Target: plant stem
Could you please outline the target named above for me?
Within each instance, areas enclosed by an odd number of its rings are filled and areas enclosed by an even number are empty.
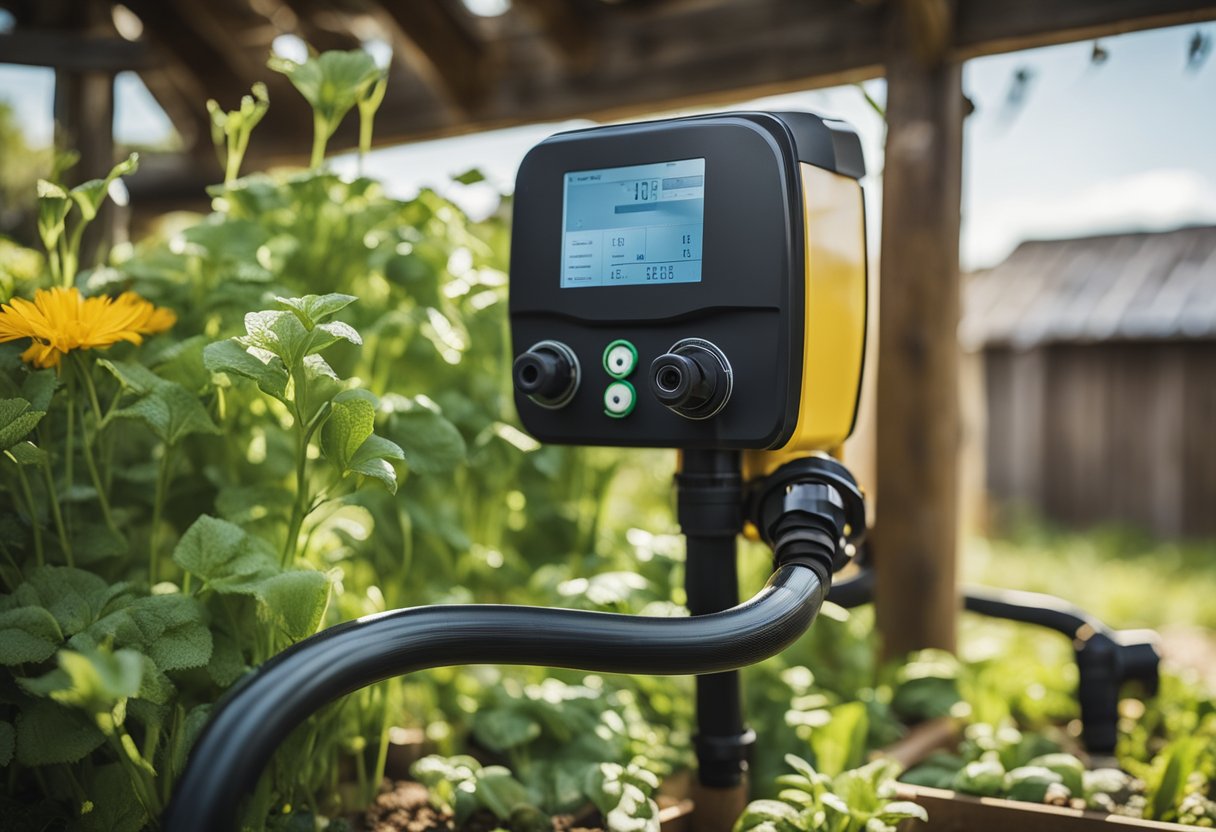
[[[327,143],[330,133],[328,122],[323,116],[314,111],[314,132],[312,150],[310,162],[310,169],[316,171],[323,163]]]
[[[129,737],[121,725],[116,725],[114,731],[107,733],[107,737],[122,766],[126,771],[137,799],[153,824],[159,816],[159,801],[154,790],[149,791],[146,774],[131,757],[121,737]],[[131,748],[138,755],[132,740]]]
[[[67,425],[65,447],[65,487],[68,491],[74,487],[74,459],[76,396],[76,387],[75,372],[70,370],[65,372],[67,391]]]
[[[44,461],[42,467],[44,475],[45,485],[51,512],[56,528],[60,543],[68,566],[75,566],[72,548],[69,542],[49,462]]]
[[[286,568],[294,562],[299,535],[310,498],[307,492],[307,473],[306,468],[308,443],[304,429],[297,418],[296,467],[296,492],[281,560],[281,567]]]
[[[385,774],[390,730],[390,707],[391,701],[390,680],[382,683],[383,697],[383,704],[379,742],[372,786],[373,791],[366,797],[369,805],[375,798]]]
[[[166,499],[168,488],[172,446],[165,443],[158,470],[155,488],[153,507],[152,524],[149,534],[149,585],[155,585],[157,576],[159,533],[164,503]]]
[[[25,474],[21,465],[17,463],[17,474],[28,508],[31,526],[33,532],[36,556],[36,562],[39,567],[45,565],[45,560],[41,529],[36,513],[36,508],[28,479]]]
[[[120,534],[114,522],[108,496],[102,482],[92,449],[92,440],[85,424],[83,411],[81,417],[82,447],[85,462],[92,482],[97,493],[98,500],[103,516],[104,521],[108,529],[118,537]]]

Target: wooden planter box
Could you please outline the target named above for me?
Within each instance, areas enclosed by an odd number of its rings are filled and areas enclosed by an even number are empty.
[[[1177,832],[1202,832],[1198,826],[1158,822],[1102,813],[999,798],[983,798],[945,790],[900,783],[896,799],[913,801],[924,807],[929,817],[928,822],[906,821],[900,827],[900,832],[1025,832],[1112,832],[1120,828]],[[954,746],[959,739],[960,729],[958,723],[947,718],[927,722],[913,728],[906,737],[881,752],[881,756],[898,760],[906,769],[921,762],[932,752]]]
[[[1166,830],[1173,832],[1202,832],[1197,826],[1159,822],[1033,803],[993,798],[981,798],[946,790],[900,784],[898,799],[914,801],[925,808],[929,816],[929,822],[909,821],[900,827],[900,832],[1001,832],[1113,832],[1117,829]]]

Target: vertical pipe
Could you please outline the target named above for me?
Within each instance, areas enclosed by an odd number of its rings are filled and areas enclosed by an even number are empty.
[[[679,522],[687,544],[685,583],[688,607],[693,616],[709,614],[731,608],[739,602],[735,541],[742,527],[742,483],[740,454],[732,451],[684,451],[677,480]],[[696,677],[697,730],[694,742],[698,760],[698,777],[703,786],[720,790],[742,785],[754,734],[745,726],[739,675],[735,670]]]

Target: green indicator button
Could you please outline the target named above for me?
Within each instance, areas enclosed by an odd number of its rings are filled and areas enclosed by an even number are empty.
[[[636,369],[638,362],[638,352],[632,343],[626,340],[618,339],[608,344],[603,353],[603,365],[607,373],[614,378],[623,379],[627,377]]]
[[[628,381],[620,380],[612,383],[607,387],[604,393],[604,399],[605,414],[613,418],[624,418],[632,412],[636,403],[636,390]]]

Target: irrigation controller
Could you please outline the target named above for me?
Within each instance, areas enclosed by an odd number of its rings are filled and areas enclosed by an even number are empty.
[[[435,666],[480,663],[541,665],[601,672],[696,675],[698,778],[706,789],[743,787],[754,735],[745,724],[737,669],[778,653],[810,627],[839,570],[865,531],[865,500],[849,471],[832,455],[853,429],[861,380],[866,331],[866,277],[860,143],[847,124],[804,113],[743,112],[595,128],[556,135],[534,148],[521,164],[515,194],[510,303],[515,400],[524,426],[543,442],[680,449],[676,513],[687,542],[685,582],[690,617],[656,618],[560,609],[486,605],[433,606],[392,611],[328,629],[274,657],[228,692],[196,743],[162,825],[175,832],[234,829],[240,795],[250,793],[275,749],[300,722],[335,698],[391,676]],[[1095,750],[1113,744],[1118,686],[1124,678],[1156,679],[1156,651],[1092,625],[1093,637],[1077,648],[1085,739]],[[764,589],[740,605],[735,559],[738,534],[747,526],[772,547],[775,569]],[[1081,617],[1044,601],[968,594],[968,608],[1071,631]],[[869,572],[837,584],[832,598],[850,606],[870,600]],[[729,828],[729,816],[703,818],[702,828]]]
[[[863,168],[859,139],[847,125],[808,113],[731,113],[589,129],[556,135],[533,148],[520,167],[515,195],[510,304],[517,409],[525,426],[541,441],[570,444],[674,447],[688,449],[827,450],[841,443],[852,429],[860,384],[866,327],[865,234],[860,183]]]

